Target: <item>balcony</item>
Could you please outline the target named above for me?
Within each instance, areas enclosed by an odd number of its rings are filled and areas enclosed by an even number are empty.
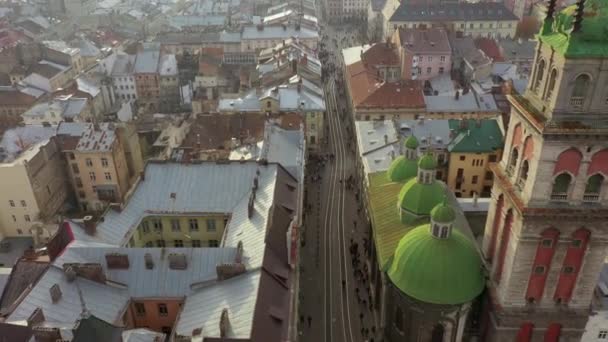
[[[590,203],[595,203],[599,202],[600,197],[599,193],[585,193],[583,196],[583,202]]]
[[[568,199],[568,194],[566,193],[552,193],[551,196],[551,201],[562,202],[566,202]]]
[[[583,106],[584,101],[584,97],[571,97],[570,100],[570,105],[575,108],[582,108]]]

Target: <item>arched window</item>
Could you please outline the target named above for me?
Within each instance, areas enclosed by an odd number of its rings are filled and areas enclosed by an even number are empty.
[[[545,67],[545,61],[543,60],[541,60],[538,66],[535,83],[534,85],[534,89],[538,91],[541,83],[543,79],[544,75]]]
[[[570,104],[575,107],[579,107],[583,105],[585,96],[586,96],[590,83],[590,77],[586,74],[580,74],[575,80],[573,89],[572,94],[570,100]]]
[[[524,160],[521,167],[519,179],[517,183],[517,187],[518,186],[520,190],[523,189],[527,180],[529,169],[529,164],[528,160]]]
[[[508,175],[509,174],[512,174],[515,169],[518,159],[519,153],[517,149],[515,147],[512,151],[511,156],[507,170]]]
[[[568,196],[568,193],[572,179],[571,175],[567,173],[563,173],[558,175],[554,180],[552,192],[551,197],[552,200],[567,200]]]
[[[395,315],[395,319],[394,324],[397,330],[398,330],[401,332],[403,332],[404,328],[403,313],[402,309],[398,306],[396,308]]]
[[[436,325],[435,325],[432,331],[432,333],[431,342],[443,342],[445,328],[444,327],[442,324],[438,324]]]
[[[557,70],[555,69],[554,68],[551,72],[549,79],[549,83],[545,99],[550,99],[554,90],[556,82],[557,76]]]
[[[585,188],[585,192],[583,197],[583,201],[588,202],[595,202],[599,200],[600,195],[602,186],[604,179],[603,175],[599,174],[595,174],[587,179],[587,183]]]

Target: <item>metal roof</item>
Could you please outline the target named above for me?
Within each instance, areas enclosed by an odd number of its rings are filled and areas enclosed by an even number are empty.
[[[71,324],[79,320],[84,309],[95,316],[107,322],[113,322],[120,318],[124,308],[130,298],[126,289],[98,283],[78,277],[72,282],[68,281],[62,270],[52,266],[39,280],[28,294],[8,317],[6,322],[11,322],[27,320],[36,308],[42,308],[46,322],[53,323],[66,323]],[[49,290],[55,284],[59,285],[62,294],[60,299],[55,303],[52,301]]]
[[[158,69],[160,53],[160,51],[154,51],[147,50],[149,51],[144,51],[137,54],[134,67],[134,73],[156,73]]]
[[[101,263],[107,280],[125,285],[129,296],[134,298],[143,297],[181,297],[187,295],[191,292],[191,285],[216,279],[216,265],[234,262],[237,247],[225,248],[136,248],[100,247],[92,248],[88,246],[76,247],[70,246],[55,260],[54,265],[61,269],[65,263]],[[127,255],[129,260],[129,269],[109,269],[105,260],[105,255],[115,253]],[[186,254],[187,268],[183,270],[176,270],[169,268],[169,260],[168,255],[172,253]],[[144,254],[150,254],[154,263],[153,269],[146,269]]]
[[[121,212],[109,210],[104,217],[104,221],[98,224],[96,236],[102,241],[116,245],[121,245],[127,242],[143,217],[156,214],[217,213],[233,214],[226,229],[230,231],[240,226],[265,230],[267,222],[268,209],[258,209],[251,220],[247,217],[247,203],[256,173],[260,170],[258,194],[261,192],[270,197],[256,195],[256,208],[266,200],[272,202],[272,195],[277,169],[276,165],[261,166],[254,162],[219,164],[209,162],[189,165],[174,163],[148,163],[145,169],[145,179],[139,182],[133,194]],[[176,194],[173,199],[171,193]]]
[[[89,124],[84,131],[75,149],[82,152],[92,151],[103,152],[107,152],[111,150],[116,137],[113,124],[109,123],[104,123],[96,125]]]
[[[251,334],[255,306],[260,282],[261,270],[258,269],[228,280],[216,283],[211,286],[202,289],[187,298],[175,329],[177,335],[192,336],[192,331],[197,328],[202,328],[202,337],[209,336],[220,336],[220,320],[223,309],[227,309],[230,325],[227,338],[249,338]]]

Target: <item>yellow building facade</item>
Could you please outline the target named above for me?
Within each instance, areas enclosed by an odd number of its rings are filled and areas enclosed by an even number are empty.
[[[194,215],[182,214],[184,215],[148,216],[143,218],[134,232],[129,242],[128,247],[218,247],[221,242],[225,227],[229,221],[229,216],[220,214],[198,215]]]
[[[449,159],[449,165],[447,181],[449,188],[454,191],[457,197],[470,198],[476,194],[481,197],[490,197],[491,190],[493,182],[493,174],[490,170],[490,167],[501,159],[502,151],[497,151],[490,153],[451,153]]]

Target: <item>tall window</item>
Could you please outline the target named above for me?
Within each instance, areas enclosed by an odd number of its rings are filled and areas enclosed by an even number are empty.
[[[162,231],[163,227],[161,219],[156,219],[151,222],[153,222],[153,226],[155,231],[158,232]]]
[[[175,247],[179,248],[184,247],[183,240],[174,240],[174,247]]]
[[[539,91],[538,87],[539,88],[544,77],[545,67],[545,61],[543,60],[542,59],[539,63],[535,82],[534,87],[536,91]]]
[[[595,201],[599,200],[599,198],[604,178],[601,174],[596,174],[588,178],[586,186],[583,201]]]
[[[570,104],[575,107],[579,107],[583,105],[585,96],[586,96],[590,83],[590,78],[587,74],[582,74],[575,79],[574,86],[570,100]]]
[[[89,158],[86,159],[86,164],[88,167],[92,167],[93,165],[92,160]]]
[[[94,172],[89,172],[89,176],[91,181],[95,181],[96,180],[96,176]]]
[[[402,333],[404,329],[403,312],[401,308],[397,306],[395,313],[395,322],[394,324],[397,330],[401,331]]]
[[[158,305],[158,312],[160,316],[167,316],[168,314],[168,309],[166,304],[160,303]]]
[[[207,232],[215,232],[216,230],[216,221],[214,220],[207,220],[206,222],[207,228]]]
[[[145,316],[146,312],[145,309],[145,305],[142,303],[135,303],[134,305],[137,316]]]
[[[199,231],[198,220],[196,219],[189,219],[189,225],[190,231]]]
[[[517,185],[520,189],[520,191],[524,187],[527,180],[529,169],[529,164],[528,160],[524,160],[522,164],[519,179],[517,183]]]
[[[551,72],[549,80],[549,83],[545,99],[550,99],[554,90],[556,82],[557,74],[557,70],[555,69],[554,68]]]
[[[176,232],[181,230],[180,223],[179,219],[172,219],[171,222],[171,227],[172,231]]]
[[[515,169],[518,159],[518,151],[515,147],[512,151],[511,156],[511,158],[508,166],[507,171],[509,174],[512,174]]]
[[[431,342],[443,342],[444,338],[444,326],[441,324],[436,324],[432,331]]]
[[[569,173],[562,173],[555,178],[552,191],[551,198],[553,200],[566,200],[568,196],[568,193],[572,178]]]

